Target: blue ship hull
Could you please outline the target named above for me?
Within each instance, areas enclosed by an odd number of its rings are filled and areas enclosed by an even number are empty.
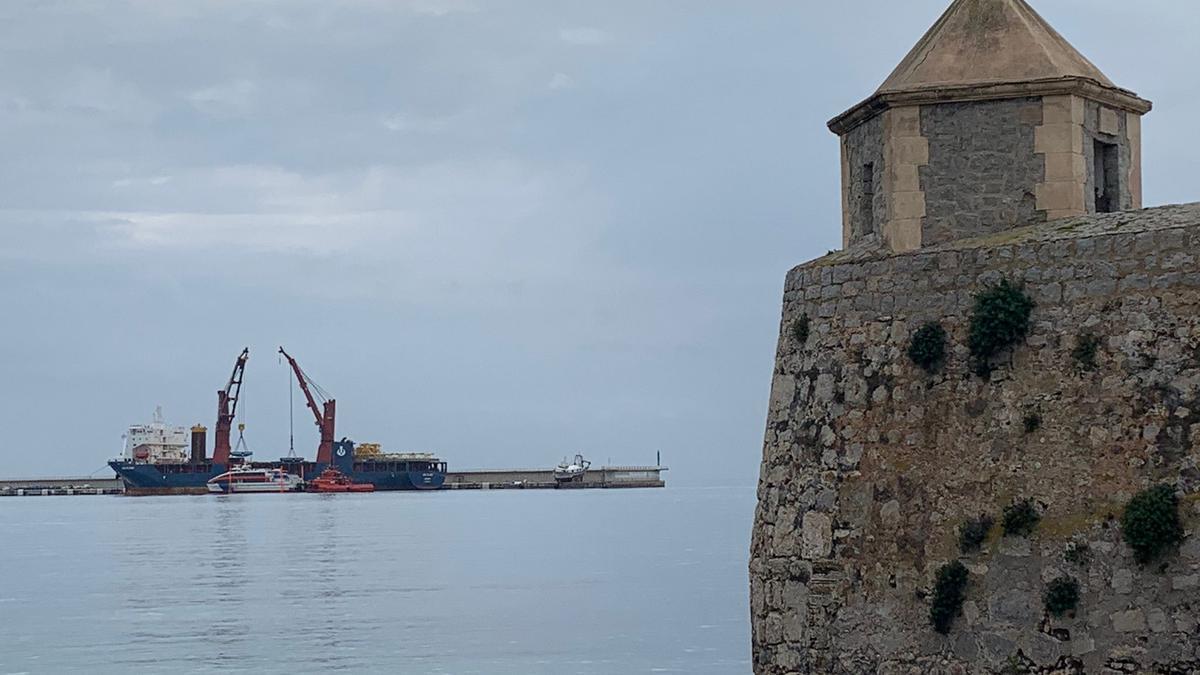
[[[358,460],[354,457],[353,444],[347,440],[335,444],[333,465],[357,483],[372,483],[378,491],[393,490],[436,490],[443,486],[445,479],[445,464],[436,460],[404,460],[389,458],[372,458],[368,460]],[[108,464],[124,482],[128,494],[170,494],[207,493],[207,480],[226,472],[231,466],[212,462],[173,464],[154,464],[140,463],[129,460],[112,460]],[[281,468],[306,480],[317,477],[330,464],[285,459],[273,462],[250,462],[251,466],[265,468]]]

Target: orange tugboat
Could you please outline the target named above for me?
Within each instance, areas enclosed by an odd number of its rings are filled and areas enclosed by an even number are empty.
[[[344,492],[374,492],[375,486],[371,483],[354,483],[350,478],[336,468],[328,467],[318,477],[308,482],[306,489],[311,492],[333,493]]]

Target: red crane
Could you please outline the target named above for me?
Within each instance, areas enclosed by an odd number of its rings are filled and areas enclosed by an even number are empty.
[[[237,360],[226,388],[218,391],[218,414],[215,432],[215,441],[213,459],[214,464],[228,465],[231,449],[230,438],[232,424],[236,416],[236,410],[249,350],[245,348]]]
[[[278,351],[289,363],[295,375],[299,385],[307,401],[307,406],[313,413],[317,427],[320,431],[320,443],[315,463],[331,464],[333,460],[333,450],[335,423],[336,400],[328,397],[321,387],[305,374],[296,361],[281,346]],[[318,409],[317,402],[311,390],[316,391],[322,402],[322,409]]]

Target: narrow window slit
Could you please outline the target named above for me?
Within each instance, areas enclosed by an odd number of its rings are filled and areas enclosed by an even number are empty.
[[[1095,213],[1112,213],[1120,210],[1120,192],[1119,149],[1117,145],[1095,140],[1094,146]]]
[[[868,163],[863,166],[862,175],[862,185],[859,209],[863,232],[869,234],[875,232],[874,201],[874,163]]]

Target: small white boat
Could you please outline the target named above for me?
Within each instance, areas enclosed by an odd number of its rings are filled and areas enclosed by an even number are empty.
[[[288,492],[299,490],[302,484],[301,478],[277,468],[256,468],[238,467],[217,476],[207,481],[207,488],[210,493],[255,493]]]
[[[592,463],[584,459],[581,454],[576,454],[572,462],[565,458],[553,471],[553,475],[556,481],[561,482],[566,482],[576,480],[581,480]]]

